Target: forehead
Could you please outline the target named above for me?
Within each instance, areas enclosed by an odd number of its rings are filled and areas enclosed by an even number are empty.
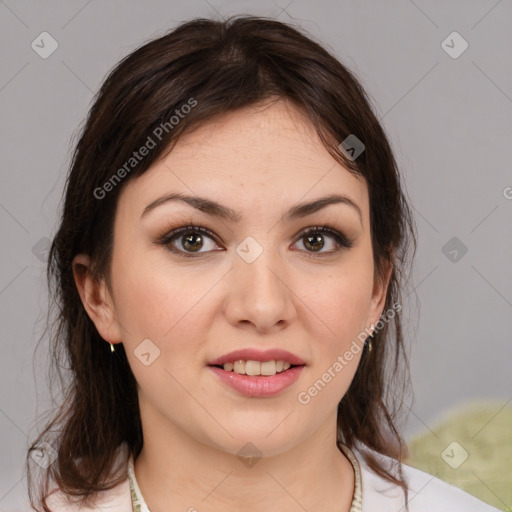
[[[129,182],[121,194],[119,208],[128,202],[131,210],[142,211],[146,205],[164,193],[178,192],[208,197],[237,210],[251,208],[254,213],[263,214],[263,210],[282,211],[286,206],[332,193],[341,193],[350,196],[359,206],[365,217],[368,206],[367,189],[364,180],[353,175],[331,156],[320,140],[313,125],[307,120],[302,112],[288,102],[280,101],[276,103],[264,103],[224,114],[202,125],[183,135],[169,154],[155,164],[141,176]]]

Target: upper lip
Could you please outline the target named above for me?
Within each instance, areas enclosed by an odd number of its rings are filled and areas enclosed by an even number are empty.
[[[241,349],[230,352],[215,359],[209,362],[208,365],[212,366],[217,365],[222,365],[228,362],[231,362],[239,360],[251,360],[263,362],[272,360],[279,361],[281,360],[289,363],[293,365],[304,365],[306,364],[300,357],[285,350],[276,348],[274,349],[270,349],[263,351],[255,349]]]

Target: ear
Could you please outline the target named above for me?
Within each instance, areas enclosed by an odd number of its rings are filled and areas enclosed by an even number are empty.
[[[382,276],[376,272],[374,278],[374,285],[372,293],[371,304],[368,317],[370,324],[368,327],[375,326],[378,322],[382,315],[386,300],[387,292],[393,268],[392,262],[388,262]]]
[[[120,326],[116,319],[114,305],[104,278],[94,278],[91,272],[91,262],[89,256],[82,254],[77,254],[73,260],[72,265],[75,282],[83,305],[88,315],[95,325],[101,337],[109,343],[116,343],[122,341],[121,330]]]

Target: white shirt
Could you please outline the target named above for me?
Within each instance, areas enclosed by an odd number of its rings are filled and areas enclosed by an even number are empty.
[[[500,512],[500,510],[483,502],[462,490],[431,475],[407,465],[402,464],[403,471],[408,483],[409,493],[409,512]],[[359,451],[353,450],[353,454],[359,465],[362,503],[362,512],[405,512],[405,503],[404,494],[401,488],[379,476],[368,467]],[[127,467],[126,478],[118,485],[109,491],[99,494],[93,508],[81,507],[68,501],[63,493],[57,491],[48,498],[48,504],[52,512],[97,512],[101,510],[107,512],[133,512],[132,499]],[[376,454],[386,464],[391,464],[394,459]],[[149,512],[144,502],[140,508],[140,512]]]

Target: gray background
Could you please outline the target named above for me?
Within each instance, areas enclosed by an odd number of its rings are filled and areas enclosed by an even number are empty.
[[[0,80],[0,153],[1,163],[0,216],[1,241],[0,298],[2,356],[0,360],[0,511],[27,510],[24,460],[28,442],[37,434],[36,414],[45,412],[49,404],[46,377],[46,340],[34,361],[34,349],[44,326],[46,303],[44,272],[44,247],[54,232],[73,137],[78,130],[105,75],[118,60],[145,41],[162,34],[181,21],[197,16],[214,17],[245,13],[266,15],[301,25],[337,55],[359,77],[369,93],[393,145],[406,182],[420,237],[412,285],[420,301],[405,304],[415,398],[406,428],[407,437],[430,427],[446,409],[476,399],[496,399],[496,415],[512,398],[510,367],[512,352],[512,232],[512,76],[510,58],[512,47],[512,3],[508,1],[323,1],[318,3],[304,0],[226,1],[26,1],[0,0],[1,75]],[[458,31],[470,46],[457,58],[450,57],[440,44],[452,31]],[[45,30],[60,45],[51,56],[43,60],[30,45]],[[457,261],[443,247],[454,236]],[[468,249],[461,258],[461,243]],[[457,51],[460,42],[449,43]]]

